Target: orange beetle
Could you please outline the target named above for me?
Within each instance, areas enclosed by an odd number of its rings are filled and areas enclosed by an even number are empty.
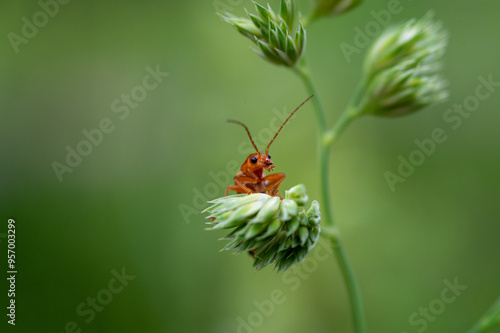
[[[234,178],[235,185],[229,185],[226,189],[225,194],[227,197],[229,189],[238,193],[246,193],[250,194],[255,193],[265,193],[272,196],[279,196],[278,188],[281,182],[285,179],[286,175],[283,173],[277,173],[264,176],[263,170],[270,172],[275,168],[269,154],[269,148],[278,135],[282,128],[298,109],[315,95],[311,95],[294,110],[287,118],[278,130],[268,145],[264,154],[261,154],[256,146],[246,125],[236,120],[227,120],[230,122],[238,124],[244,127],[252,144],[256,151],[256,153],[249,155]]]

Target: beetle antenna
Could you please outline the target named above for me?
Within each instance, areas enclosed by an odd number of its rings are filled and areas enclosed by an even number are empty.
[[[228,119],[227,122],[238,124],[244,127],[246,131],[253,146],[257,152],[259,155],[260,153],[257,147],[254,142],[247,126],[240,122],[236,120],[230,119]]]
[[[268,152],[271,145],[278,135],[284,126],[288,121],[294,114],[294,113],[302,107],[305,103],[311,99],[314,95],[311,95],[296,108],[287,118],[276,133],[275,135],[267,147],[265,154],[268,155]]]

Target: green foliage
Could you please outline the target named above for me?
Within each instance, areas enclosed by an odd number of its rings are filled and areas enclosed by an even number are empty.
[[[278,271],[282,271],[303,260],[316,244],[320,233],[320,213],[318,203],[314,200],[309,210],[305,212],[304,207],[307,202],[307,196],[304,185],[297,185],[286,192],[284,200],[261,193],[227,196],[211,201],[212,205],[203,212],[209,212],[210,230],[235,228],[226,238],[230,241],[223,250],[235,250],[239,252],[251,252],[254,258],[254,267],[260,269],[270,264],[275,264]]]
[[[313,13],[313,17],[317,18],[325,16],[334,16],[342,14],[350,10],[360,4],[362,0],[316,0],[316,7]]]
[[[407,60],[392,67],[382,70],[369,81],[365,97],[360,106],[361,113],[371,114],[381,116],[397,116],[409,114],[436,103],[443,102],[448,97],[448,93],[446,89],[447,83],[438,75],[429,75],[424,65],[420,64],[414,60]]]
[[[360,113],[384,116],[397,116],[412,113],[430,105],[445,101],[448,95],[446,82],[438,72],[442,68],[441,59],[446,49],[448,38],[448,33],[442,29],[441,24],[433,21],[431,12],[418,21],[413,19],[406,23],[388,29],[378,38],[369,51],[365,59],[364,67],[366,84],[363,98],[358,107]]]
[[[249,18],[244,18],[236,17],[229,13],[222,14],[222,18],[227,22],[234,26],[240,33],[249,38],[258,45],[258,50],[255,50],[261,57],[275,64],[293,67],[301,57],[305,49],[305,30],[297,15],[294,2],[290,0],[282,0],[279,15],[274,12],[269,5],[265,7],[255,2],[255,7],[258,15],[252,14],[248,14]],[[299,24],[294,24],[296,20]]]

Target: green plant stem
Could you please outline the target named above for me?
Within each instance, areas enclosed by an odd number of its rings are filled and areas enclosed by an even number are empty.
[[[490,308],[479,320],[467,333],[483,333],[488,331],[500,324],[500,295]]]
[[[314,107],[318,124],[318,134],[319,166],[320,170],[322,198],[325,215],[326,233],[330,240],[344,280],[348,293],[353,317],[354,331],[357,333],[365,333],[365,324],[360,291],[355,276],[354,271],[349,259],[343,243],[340,231],[336,225],[334,220],[330,182],[329,170],[330,156],[330,146],[334,143],[341,133],[353,119],[357,116],[358,112],[355,108],[349,108],[342,114],[332,130],[328,130],[323,107],[312,79],[304,58],[294,69],[295,73],[301,78],[308,92],[315,95],[313,102]]]
[[[315,86],[313,81],[311,80],[311,76],[303,57],[299,65],[294,67],[294,71],[302,80],[308,92],[315,95],[312,101],[318,122],[319,132],[320,138],[323,138],[327,132],[327,128],[325,115],[323,107]]]

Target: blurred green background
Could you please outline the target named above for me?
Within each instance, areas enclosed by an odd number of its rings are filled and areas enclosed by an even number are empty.
[[[253,9],[250,1],[164,1],[132,2],[110,1],[72,1],[59,7],[57,13],[14,51],[8,33],[22,34],[25,16],[30,22],[42,7],[35,1],[9,1],[0,5],[2,48],[0,64],[0,151],[2,158],[0,177],[1,307],[6,313],[8,285],[6,281],[7,219],[16,219],[17,242],[16,327],[10,326],[3,312],[0,331],[33,332],[337,332],[352,332],[348,301],[336,261],[319,245],[306,262],[284,276],[268,268],[255,272],[248,256],[220,253],[222,233],[205,231],[204,218],[198,211],[203,201],[224,195],[223,186],[214,185],[213,173],[225,180],[228,165],[242,163],[248,153],[237,147],[248,142],[243,129],[225,122],[228,117],[242,120],[256,136],[274,117],[273,109],[289,112],[308,96],[299,80],[287,69],[270,65],[251,52],[250,43],[216,15],[216,5],[237,15]],[[422,16],[432,8],[451,35],[444,73],[450,82],[451,100],[411,116],[394,119],[367,117],[353,123],[333,149],[332,182],[337,220],[357,274],[363,296],[369,332],[465,332],[500,294],[499,123],[500,89],[496,88],[455,131],[443,119],[444,112],[475,93],[479,75],[500,82],[498,1],[401,1],[402,12],[391,17],[391,24]],[[366,1],[347,15],[318,21],[308,29],[307,57],[332,124],[345,105],[360,75],[364,48],[348,62],[338,46],[343,42],[353,44],[357,28],[363,30],[367,22],[375,20],[369,11],[385,10],[388,1]],[[314,111],[309,103],[287,125],[270,150],[278,172],[287,173],[282,190],[303,182],[311,199],[319,199]],[[429,138],[435,128],[443,128],[448,138],[392,193],[383,175],[387,171],[397,173],[399,154],[406,158],[417,148],[414,141]],[[93,150],[59,180],[52,163],[66,164],[67,146]],[[442,310],[438,305],[447,279],[468,287]],[[113,131],[93,138],[99,145],[86,148],[82,131],[96,129],[106,117]],[[140,90],[149,68],[168,73],[153,90]],[[440,314],[412,326],[408,317],[431,304]],[[133,108],[120,101],[123,94],[141,96]],[[274,289],[281,293],[281,304],[268,305]],[[298,6],[307,14],[314,2],[298,0]],[[114,276],[125,273],[129,280],[120,284]]]

